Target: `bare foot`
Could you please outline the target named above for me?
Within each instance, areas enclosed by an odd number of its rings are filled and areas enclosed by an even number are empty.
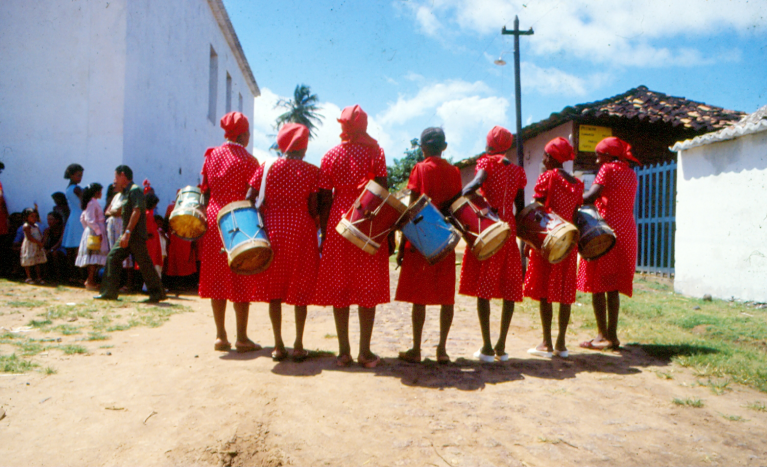
[[[231,344],[226,340],[220,339],[215,340],[214,349],[216,351],[227,351],[231,350]]]
[[[249,339],[245,341],[238,341],[234,344],[238,353],[245,353],[249,352],[258,351],[263,347]]]
[[[403,352],[399,352],[398,360],[399,359],[406,362],[413,363],[421,363],[421,356],[420,352],[412,348]]]
[[[353,359],[350,354],[339,354],[336,360],[336,365],[339,367],[347,367],[352,364],[354,360]]]
[[[359,355],[358,360],[359,364],[363,367],[369,369],[375,368],[380,362],[380,358],[371,352],[367,355]]]

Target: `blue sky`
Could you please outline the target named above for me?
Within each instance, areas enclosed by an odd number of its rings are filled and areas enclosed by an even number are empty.
[[[273,108],[279,97],[290,97],[297,83],[307,84],[320,99],[325,119],[316,139],[310,142],[307,160],[318,165],[323,154],[339,141],[340,129],[336,121],[343,107],[359,103],[370,115],[369,133],[383,146],[389,162],[401,156],[411,140],[428,126],[443,126],[449,143],[447,155],[457,161],[482,151],[486,132],[495,124],[514,129],[513,39],[500,34],[502,26],[513,27],[514,15],[519,15],[521,29],[535,28],[535,35],[521,38],[523,125],[539,121],[567,106],[603,99],[642,85],[656,91],[730,109],[752,112],[767,103],[767,2],[724,0],[605,1],[565,0],[556,1],[514,0],[281,0],[277,1],[223,0],[263,95],[256,102],[252,128],[255,156],[262,157],[273,140],[272,124],[280,111]],[[492,63],[501,54],[509,64],[502,68]]]

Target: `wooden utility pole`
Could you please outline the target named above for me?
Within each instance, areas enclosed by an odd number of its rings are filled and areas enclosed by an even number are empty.
[[[514,60],[515,82],[516,129],[516,138],[517,160],[519,166],[524,169],[524,165],[523,144],[521,132],[522,128],[521,119],[521,93],[520,70],[520,60],[519,39],[520,35],[534,35],[532,27],[527,31],[519,31],[519,21],[518,16],[515,16],[513,30],[507,30],[505,25],[502,30],[502,35],[514,35]],[[518,214],[524,207],[524,198],[522,194],[518,194],[515,200],[516,210]]]

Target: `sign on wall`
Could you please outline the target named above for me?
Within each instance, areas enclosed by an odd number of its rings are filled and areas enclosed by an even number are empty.
[[[579,125],[579,139],[578,150],[584,152],[595,152],[596,145],[604,138],[612,136],[612,132],[611,128],[598,126],[584,125]]]

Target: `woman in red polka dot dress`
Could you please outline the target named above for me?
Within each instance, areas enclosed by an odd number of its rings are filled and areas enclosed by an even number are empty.
[[[542,324],[543,340],[541,344],[528,350],[530,354],[549,358],[555,355],[566,358],[570,355],[565,345],[565,336],[570,317],[571,305],[576,298],[577,252],[574,248],[567,258],[556,264],[551,264],[536,251],[531,251],[524,287],[524,296],[540,301],[540,315]],[[584,183],[563,170],[562,163],[575,159],[575,154],[571,145],[566,139],[559,137],[550,141],[544,148],[543,164],[547,170],[539,176],[535,186],[534,199],[548,207],[565,220],[572,223],[575,210],[582,204]],[[552,302],[559,303],[559,330],[556,345],[552,344],[551,330],[552,320]]]
[[[301,361],[307,358],[308,354],[303,345],[303,335],[307,312],[307,307],[314,295],[319,261],[317,230],[317,194],[320,168],[303,161],[308,144],[310,133],[306,126],[292,122],[281,128],[277,138],[278,145],[284,156],[272,163],[267,173],[263,203],[264,221],[274,255],[272,262],[267,270],[257,275],[259,281],[255,294],[255,301],[269,302],[269,313],[273,328],[275,343],[272,357],[276,362],[287,358],[288,354],[281,336],[282,302],[295,306],[296,336],[291,356],[294,360]],[[254,201],[259,194],[266,163],[255,172],[250,182],[249,199]]]
[[[231,349],[225,327],[225,314],[227,300],[232,301],[236,316],[237,340],[235,345],[238,352],[246,352],[260,350],[261,346],[251,341],[247,335],[249,304],[258,281],[258,275],[245,276],[236,274],[229,268],[226,255],[221,253],[223,246],[217,223],[217,216],[221,208],[232,202],[244,200],[249,186],[249,182],[258,168],[258,162],[246,149],[250,136],[248,119],[240,112],[230,112],[222,117],[220,123],[225,132],[226,143],[216,148],[211,148],[206,151],[202,172],[201,188],[207,199],[207,230],[202,239],[202,246],[199,291],[200,298],[210,298],[216,327],[216,334],[215,350],[226,351]]]
[[[460,278],[459,294],[477,297],[477,307],[483,342],[483,347],[473,355],[481,361],[487,362],[508,360],[508,355],[505,351],[505,343],[514,309],[514,302],[521,302],[523,298],[522,290],[523,278],[520,254],[516,240],[516,233],[514,211],[514,201],[519,191],[524,189],[527,183],[526,175],[523,168],[513,164],[505,157],[513,142],[513,135],[506,129],[496,125],[488,134],[486,154],[477,161],[475,178],[462,190],[464,195],[472,192],[481,187],[480,192],[502,220],[508,223],[511,230],[510,237],[499,251],[484,261],[478,261],[468,249],[464,255]],[[490,301],[493,297],[503,299],[500,335],[495,347],[492,346],[490,338]]]
[[[630,145],[616,137],[609,137],[602,140],[596,147],[597,163],[600,168],[594,183],[584,197],[584,204],[594,203],[599,213],[616,234],[616,245],[605,255],[593,261],[581,261],[578,273],[578,290],[592,293],[592,301],[599,334],[595,339],[581,343],[581,347],[595,350],[616,349],[620,346],[617,331],[620,303],[619,292],[631,298],[633,291],[633,278],[636,264],[637,244],[637,230],[633,214],[635,196],[637,187],[637,176],[629,165],[629,161],[642,165],[632,154]]]
[[[347,366],[353,362],[348,333],[349,307],[357,303],[360,323],[359,363],[366,368],[373,368],[381,361],[370,349],[376,305],[389,302],[388,244],[384,241],[375,255],[368,254],[341,236],[335,229],[344,214],[359,196],[368,180],[372,179],[381,186],[388,187],[384,151],[367,133],[367,114],[358,106],[344,108],[340,120],[342,128],[341,143],[326,153],[321,162],[319,189],[321,227],[324,238],[315,298],[315,303],[324,306],[333,306],[339,345],[338,366]]]

